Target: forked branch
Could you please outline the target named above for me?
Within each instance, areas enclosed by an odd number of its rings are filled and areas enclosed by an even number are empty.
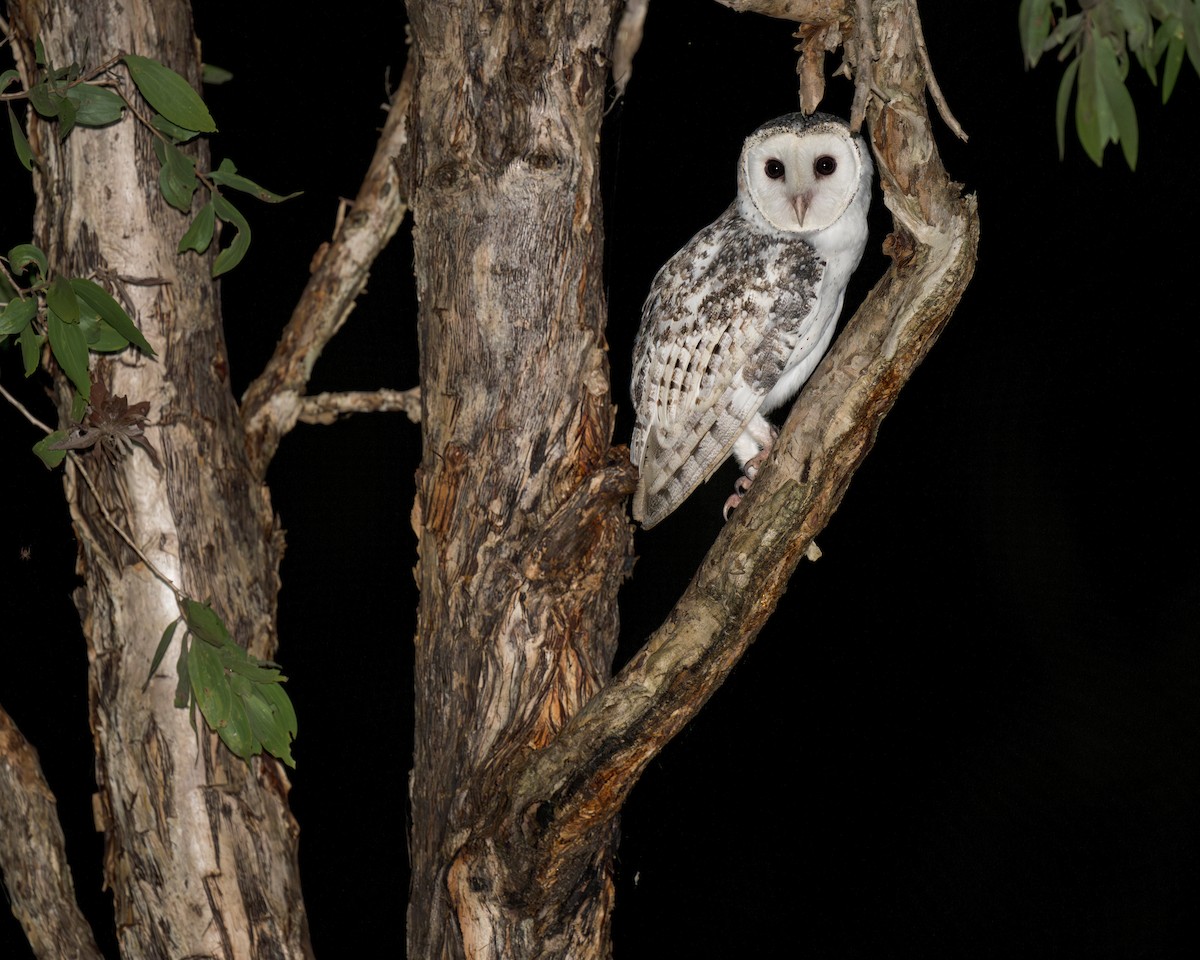
[[[532,754],[512,778],[510,824],[534,855],[523,871],[551,888],[574,851],[583,856],[595,831],[606,828],[648,762],[697,712],[723,680],[769,618],[805,549],[833,515],[889,408],[950,317],[973,273],[978,239],[975,197],[961,197],[940,163],[925,106],[925,89],[915,0],[871,0],[879,60],[859,67],[874,70],[869,84],[886,95],[871,100],[865,113],[886,203],[894,215],[895,229],[884,245],[894,263],[847,326],[801,395],[781,435],[774,457],[711,549],[667,620],[623,670],[588,702],[547,748]]]
[[[408,118],[412,84],[411,60],[394,96],[369,169],[349,214],[341,222],[332,240],[319,256],[311,277],[265,369],[246,391],[241,408],[248,446],[257,474],[263,477],[281,439],[301,417],[303,396],[314,366],[325,346],[343,325],[367,283],[370,267],[395,233],[408,211],[407,188],[400,168],[408,140]]]

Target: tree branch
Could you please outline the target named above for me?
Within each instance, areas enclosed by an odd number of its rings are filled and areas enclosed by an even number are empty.
[[[371,412],[403,412],[413,424],[421,421],[421,399],[420,386],[403,391],[382,389],[377,391],[367,392],[324,393],[302,398],[297,420],[312,424],[331,424],[344,415]]]
[[[0,706],[0,824],[0,865],[13,913],[22,926],[36,958],[48,960],[103,960],[90,928],[77,904],[55,799],[46,782],[36,751],[26,740],[7,713]]]
[[[848,325],[801,395],[779,439],[774,456],[712,548],[668,619],[616,678],[599,691],[544,750],[529,754],[514,770],[508,820],[532,855],[525,875],[551,889],[576,850],[583,856],[591,836],[610,822],[648,762],[698,711],[725,678],[770,616],[802,555],[833,514],[894,400],[945,325],[973,273],[978,237],[975,197],[962,198],[942,167],[932,136],[924,98],[926,80],[918,52],[914,0],[871,0],[879,49],[874,82],[887,94],[882,103],[873,97],[866,114],[886,203],[894,215],[895,229],[884,245],[894,262]]]
[[[353,207],[322,254],[269,363],[243,396],[242,415],[249,449],[257,475],[263,477],[281,439],[300,418],[303,394],[315,363],[328,342],[344,324],[366,284],[371,265],[396,232],[408,209],[407,188],[397,162],[407,152],[409,108],[412,90],[411,60],[394,95],[376,150]]]

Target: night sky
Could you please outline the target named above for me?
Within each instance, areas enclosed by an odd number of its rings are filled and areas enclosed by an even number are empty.
[[[623,814],[615,930],[617,958],[754,956],[781,950],[808,957],[1166,957],[1195,954],[1200,865],[1200,682],[1197,533],[1195,245],[1187,238],[1200,210],[1192,147],[1200,84],[1188,63],[1167,106],[1137,66],[1130,72],[1142,137],[1136,174],[1113,147],[1096,169],[1071,133],[1060,163],[1053,128],[1059,64],[1023,70],[1012,4],[922,2],[932,62],[951,107],[972,139],[965,145],[934,121],[947,170],[978,196],[983,235],[976,276],[950,324],[899,400],[820,542],[823,559],[800,567],[776,616],[696,721],[652,763]],[[300,426],[284,440],[268,479],[287,534],[278,650],[300,718],[291,804],[301,826],[302,877],[318,956],[399,955],[406,893],[406,780],[410,764],[415,542],[409,523],[420,430],[399,415],[358,416],[329,427]],[[394,85],[404,65],[399,4],[356,4],[353,18],[298,21],[291,3],[199,3],[195,13],[206,60],[234,71],[235,81],[206,93],[221,132],[212,151],[274,191],[306,191],[284,206],[246,208],[255,234],[249,258],[222,284],[234,387],[238,395],[265,363],[305,281],[312,252],[332,232],[338,197],[353,197],[382,122],[387,70]],[[740,141],[763,121],[797,108],[789,25],[704,3],[654,0],[627,97],[608,114],[603,145],[610,353],[621,443],[632,429],[626,386],[641,304],[656,268],[731,202]],[[38,435],[7,406],[0,409],[6,508],[0,528],[0,700],[39,751],[64,822],[80,900],[111,957],[116,955],[91,812],[92,773],[84,645],[70,597],[76,548],[59,484],[27,451]],[[373,270],[368,292],[318,364],[309,392],[414,386],[417,344],[410,241],[399,236]],[[623,591],[620,666],[663,619],[714,537],[735,472],[730,465],[663,524],[637,536],[638,564]],[[24,171],[12,155],[0,156],[0,249],[30,239]],[[867,253],[847,295],[847,316],[887,266],[880,249],[891,223],[877,192]],[[14,350],[0,352],[0,380],[51,419],[41,379],[23,383]],[[0,958],[30,956],[14,920],[0,908]],[[834,79],[823,109],[847,114],[851,85]]]

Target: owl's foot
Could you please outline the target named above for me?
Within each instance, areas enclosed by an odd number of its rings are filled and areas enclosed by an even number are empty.
[[[774,442],[778,435],[778,430],[772,427],[767,442],[755,456],[746,461],[743,467],[743,475],[738,477],[735,483],[735,492],[726,501],[723,508],[723,517],[727,522],[730,512],[738,507],[742,499],[751,487],[760,470],[772,451]]]

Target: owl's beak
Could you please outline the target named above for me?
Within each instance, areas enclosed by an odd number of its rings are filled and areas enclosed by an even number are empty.
[[[811,195],[807,192],[796,195],[793,201],[793,207],[796,213],[798,225],[802,228],[804,224],[805,217],[811,201]]]

